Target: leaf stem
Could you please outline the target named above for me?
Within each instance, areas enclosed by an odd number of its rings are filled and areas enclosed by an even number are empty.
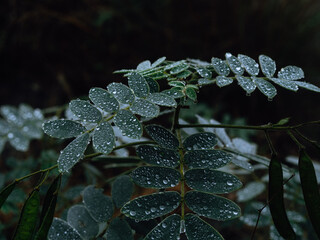
[[[15,178],[15,182],[19,182],[25,179],[38,174],[41,173],[45,173],[49,172],[54,169],[58,167],[58,165],[53,165],[55,166],[52,166],[48,168],[41,170],[39,170],[35,172],[29,174],[20,178],[16,179]]]

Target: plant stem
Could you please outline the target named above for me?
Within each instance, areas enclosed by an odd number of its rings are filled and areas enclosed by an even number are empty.
[[[58,165],[53,165],[55,166],[52,166],[46,169],[35,171],[37,172],[34,172],[22,177],[15,180],[17,182],[19,182],[25,179],[40,173],[46,173],[58,167]]]

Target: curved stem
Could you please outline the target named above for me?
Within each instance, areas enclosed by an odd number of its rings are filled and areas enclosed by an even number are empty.
[[[25,179],[40,173],[45,173],[49,172],[54,169],[58,167],[58,165],[53,165],[55,166],[52,166],[46,169],[35,171],[37,172],[34,172],[22,177],[15,180],[17,182],[19,182]]]

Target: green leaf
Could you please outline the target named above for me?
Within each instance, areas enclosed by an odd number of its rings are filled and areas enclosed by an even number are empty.
[[[37,189],[38,190],[33,190],[30,194],[23,207],[21,213],[18,224],[13,237],[12,239],[15,240],[31,240],[35,230],[37,223],[40,204],[39,190]]]
[[[119,218],[114,218],[109,225],[106,233],[104,236],[106,239],[111,240],[131,240],[135,239],[133,237],[132,230],[128,223],[126,221]]]
[[[186,94],[187,97],[194,101],[198,100],[197,99],[197,94],[195,90],[191,87],[187,87],[185,90]]]
[[[253,80],[256,85],[261,92],[270,99],[270,100],[274,98],[277,93],[277,91],[275,87],[269,82],[261,78],[252,77]]]
[[[187,137],[184,141],[183,144],[184,148],[188,150],[188,151],[193,150],[199,150],[210,149],[214,147],[217,143],[217,139],[215,134],[208,132],[200,132],[202,133],[197,133]]]
[[[135,98],[135,97],[132,90],[128,87],[125,85],[121,83],[117,83],[113,82],[114,83],[110,83],[107,87],[108,91],[121,103],[125,104],[129,104],[133,102]]]
[[[166,57],[162,57],[158,59],[153,63],[152,63],[151,67],[153,68],[160,65],[161,64],[165,61]]]
[[[161,167],[149,166],[141,166],[143,167],[136,168],[131,174],[131,176],[134,182],[138,185],[142,187],[151,188],[157,188],[159,189],[172,187],[176,186],[179,182],[181,177],[180,172],[174,169],[170,168]]]
[[[156,93],[160,91],[160,87],[157,81],[156,81],[149,77],[145,77],[146,80],[150,90],[150,93]]]
[[[276,70],[276,64],[274,60],[269,57],[265,55],[260,55],[259,57],[259,61],[261,69],[263,73],[266,77],[273,77],[274,74]]]
[[[14,189],[16,185],[16,181],[14,181],[3,189],[1,190],[0,195],[0,210],[2,206],[7,199]]]
[[[221,150],[196,150],[192,151],[188,151],[184,156],[184,160],[186,164],[189,168],[201,168],[216,169],[224,166],[229,163],[232,159],[232,155],[225,152]]]
[[[178,149],[179,145],[179,142],[175,135],[173,135],[170,131],[166,129],[161,126],[157,125],[148,125],[147,127],[146,125],[146,130],[149,136],[162,147],[169,149],[174,149],[172,150]]]
[[[281,126],[285,125],[290,121],[290,117],[286,117],[288,118],[284,118],[280,120],[275,124],[273,125],[277,126]]]
[[[2,105],[4,106],[1,106],[0,111],[1,114],[7,122],[12,124],[13,125],[20,127],[22,127],[24,123],[24,120],[20,115],[17,109],[14,107],[6,105]]]
[[[185,60],[181,60],[181,61],[174,62],[165,66],[164,70],[166,71],[178,66],[184,64],[185,62]]]
[[[253,76],[257,76],[259,73],[259,64],[253,59],[245,55],[239,54],[238,53],[238,58],[241,64],[249,74]]]
[[[298,86],[306,89],[309,90],[317,92],[320,92],[320,88],[312,84],[306,82],[302,82],[296,81],[295,82]]]
[[[196,191],[190,191],[186,193],[185,198],[186,204],[189,209],[201,216],[220,221],[230,220],[238,217],[242,214],[241,213],[240,207],[233,202],[225,198],[217,196],[212,194],[204,193]]]
[[[193,84],[188,84],[187,83],[186,88],[192,88],[196,90],[199,90],[199,87],[197,85]]]
[[[168,82],[168,84],[169,86],[178,87],[184,88],[185,86],[185,82],[183,81],[172,81]]]
[[[115,97],[106,90],[101,88],[91,88],[89,92],[89,97],[92,102],[98,107],[104,111],[110,113],[117,112],[119,109],[119,103]]]
[[[237,58],[231,54],[230,53],[226,53],[225,55],[226,57],[227,63],[232,71],[235,73],[233,74],[239,75],[243,75],[244,71],[244,69],[241,65],[241,63],[238,58]]]
[[[85,188],[82,193],[83,198],[83,202],[89,213],[94,220],[99,223],[103,222],[107,222],[112,216],[114,211],[113,206],[113,204],[111,198],[103,194],[103,189],[98,189],[96,188],[92,185],[90,185]]]
[[[301,184],[303,194],[309,218],[316,233],[320,239],[320,224],[319,226],[320,218],[320,196],[318,187],[317,180],[314,168],[312,161],[305,151],[306,150],[302,149],[299,154],[299,160],[298,165]]]
[[[239,202],[243,202],[248,201],[254,198],[264,192],[265,188],[265,184],[261,182],[250,182],[243,188],[238,191],[237,192],[237,201]]]
[[[166,95],[168,94],[160,93],[151,93],[147,98],[147,100],[155,104],[162,106],[172,107],[176,107],[177,105],[177,104],[173,97]]]
[[[271,159],[269,166],[269,176],[268,197],[269,207],[270,211],[274,224],[281,236],[287,239],[295,239],[296,237],[295,233],[289,221],[288,217],[286,213],[284,202],[283,191],[283,178],[282,167],[279,159],[274,155]]]
[[[164,239],[169,240],[175,240],[180,239],[180,216],[176,214],[174,214],[166,218],[161,222],[154,228],[152,230],[144,239],[145,240],[160,240]]]
[[[185,70],[181,72],[176,75],[176,78],[179,79],[185,79],[191,75],[192,73],[192,72],[188,70]]]
[[[112,186],[111,192],[112,198],[117,208],[121,208],[125,203],[129,201],[133,193],[133,191],[134,187],[130,177],[126,175],[121,176],[117,177]]]
[[[222,87],[229,85],[233,82],[233,79],[223,76],[217,76],[216,78],[216,82],[217,86]]]
[[[56,240],[60,239],[67,240],[84,240],[80,237],[79,233],[66,222],[64,220],[56,218],[54,218],[54,219],[48,234],[48,239],[51,240]]]
[[[222,60],[218,58],[213,57],[211,60],[211,62],[213,66],[214,69],[218,75],[224,76],[228,76],[230,72],[230,70],[228,66],[225,61]]]
[[[170,69],[170,74],[175,75],[181,73],[185,71],[189,68],[189,65],[185,63],[182,63]]]
[[[185,179],[188,186],[193,189],[203,192],[212,193],[216,193],[220,194],[229,193],[238,189],[242,186],[241,181],[235,176],[231,174],[219,171],[214,170],[202,169],[190,169],[185,174]]]
[[[136,150],[137,155],[145,162],[154,165],[165,167],[174,167],[178,166],[180,157],[179,153],[176,151],[163,148],[155,146],[145,145],[140,145]]]
[[[89,135],[88,133],[84,133],[75,139],[64,148],[61,152],[57,162],[58,162],[58,167],[60,172],[62,173],[67,172],[82,158],[85,151],[89,142]]]
[[[199,87],[203,85],[207,85],[215,83],[214,82],[214,80],[204,79],[206,78],[200,78],[199,80],[198,78],[198,83]]]
[[[289,66],[282,68],[278,73],[278,78],[288,80],[298,80],[304,78],[304,73],[302,69],[298,67],[294,66]]]
[[[201,67],[202,68],[196,68],[196,70],[201,77],[208,79],[212,78],[212,73],[209,69]]]
[[[247,93],[249,96],[256,88],[256,86],[250,78],[237,75],[236,74],[236,78],[239,84]]]
[[[65,139],[63,138],[70,138],[75,137],[83,133],[86,129],[83,125],[77,122],[69,120],[64,119],[60,119],[58,120],[54,120],[48,121],[43,124],[43,129],[46,134],[52,137]]]
[[[133,103],[130,109],[134,114],[137,114],[144,117],[151,117],[149,118],[157,117],[159,114],[160,110],[158,106],[147,100],[143,99],[136,99]]]
[[[28,150],[29,146],[30,140],[20,132],[17,130],[12,130],[8,135],[9,142],[11,146],[15,148],[16,150],[25,152],[26,151]]]
[[[121,212],[127,216],[134,219],[141,220],[147,220],[159,217],[167,214],[171,212],[177,208],[180,204],[181,198],[180,194],[177,192],[173,192],[167,191],[169,192],[150,194],[152,195],[147,195],[139,197],[127,203],[122,207]]]
[[[151,62],[149,60],[145,60],[147,61],[144,61],[138,64],[137,68],[136,69],[140,71],[146,70],[151,68]]]
[[[112,126],[107,122],[102,122],[96,127],[93,133],[93,139],[92,137],[94,149],[95,148],[98,151],[105,154],[109,154],[113,149],[115,146],[115,137]]]
[[[174,98],[181,98],[185,96],[180,87],[173,87],[173,88],[166,90],[165,90],[162,92]]]
[[[133,73],[128,76],[128,84],[129,86],[133,91],[136,96],[142,98],[146,97],[149,93],[150,92],[149,87],[144,77],[140,74],[136,73]]]
[[[94,123],[100,122],[102,118],[102,115],[100,111],[87,101],[83,100],[73,100],[69,103],[69,107],[73,114],[83,121],[86,121]]]
[[[10,130],[10,125],[5,120],[1,119],[0,120],[0,136],[3,136],[8,134]]]
[[[135,139],[140,139],[142,135],[142,126],[137,117],[133,115],[131,111],[122,109],[123,110],[120,110],[114,118],[114,122],[117,127],[119,127],[119,128],[124,136]]]
[[[221,239],[221,240],[225,239],[219,234],[219,232],[215,229],[209,224],[197,216],[193,214],[187,214],[185,218],[186,229],[186,233],[188,240],[217,240]]]
[[[275,83],[280,86],[292,91],[296,91],[298,90],[298,86],[295,81],[286,80],[275,78],[269,78],[269,80],[273,81]]]
[[[90,215],[86,207],[82,205],[74,205],[68,210],[67,219],[68,223],[85,239],[91,239],[95,237],[98,233],[99,232],[99,228],[98,224]]]

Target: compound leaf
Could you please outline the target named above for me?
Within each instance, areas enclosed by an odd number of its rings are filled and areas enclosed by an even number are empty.
[[[166,94],[162,93],[151,93],[147,98],[147,100],[155,104],[162,106],[172,107],[176,107],[177,105],[177,104],[173,97],[170,96]]]
[[[16,181],[14,181],[3,189],[1,190],[0,195],[0,210],[2,206],[7,199],[14,189],[16,185]]]
[[[183,144],[184,148],[190,151],[191,150],[199,150],[210,149],[214,147],[217,143],[217,139],[215,134],[208,132],[203,132],[201,133],[197,133],[187,137],[184,141]]]
[[[77,99],[79,100],[73,100],[69,103],[69,107],[72,113],[80,119],[84,121],[86,121],[94,123],[101,121],[102,117],[102,115],[100,111],[95,107],[87,101]]]
[[[297,91],[298,89],[298,85],[296,83],[298,82],[293,81],[280,79],[276,78],[268,78],[272,81],[280,86],[292,91]]]
[[[236,78],[239,84],[247,93],[247,94],[251,94],[256,88],[256,86],[250,78],[242,76],[236,75]]]
[[[109,240],[131,240],[135,239],[133,237],[132,230],[128,223],[124,220],[119,218],[114,218],[109,225],[106,233],[104,236],[105,238]]]
[[[91,88],[89,92],[89,97],[92,102],[98,107],[104,111],[110,113],[117,112],[119,109],[119,103],[114,96],[107,91],[107,90],[100,88]]]
[[[148,125],[147,127],[146,125],[146,130],[150,137],[162,147],[175,150],[176,148],[177,150],[179,146],[179,142],[178,140],[170,131],[166,129],[161,126],[157,125]]]
[[[48,234],[48,239],[51,240],[63,239],[64,240],[84,240],[80,237],[79,233],[66,222],[64,220],[56,218],[54,218],[54,219]]]
[[[238,58],[241,63],[241,64],[250,75],[255,76],[259,74],[259,64],[253,59],[245,55],[239,54],[238,53]]]
[[[157,117],[159,114],[160,110],[158,106],[147,100],[143,99],[136,99],[133,103],[130,109],[134,114],[137,114],[144,117],[151,117],[149,118]]]
[[[228,66],[225,61],[222,60],[218,58],[213,57],[211,60],[211,62],[215,71],[216,71],[218,75],[224,76],[228,76],[230,72],[230,70]]]
[[[304,73],[302,69],[298,67],[294,66],[289,66],[282,68],[278,73],[278,78],[288,80],[298,80],[304,78]]]
[[[268,97],[268,99],[273,99],[277,93],[277,91],[275,87],[269,82],[265,80],[260,78],[252,77],[252,78],[254,82],[258,88],[264,95]]]
[[[276,70],[276,64],[274,60],[269,57],[265,55],[260,55],[259,57],[259,61],[261,69],[263,73],[266,77],[272,77],[274,74]]]
[[[298,86],[312,91],[319,92],[320,92],[320,88],[312,84],[306,82],[302,82],[296,81],[295,82]]]
[[[132,90],[128,87],[125,85],[121,83],[117,83],[113,82],[114,83],[110,83],[107,87],[108,91],[121,103],[125,104],[129,104],[133,102],[135,98],[135,97]]]
[[[124,136],[126,136],[130,138],[137,139],[141,138],[142,134],[142,126],[141,124],[135,115],[133,115],[131,111],[122,109],[123,110],[120,110],[114,118],[114,122],[117,127],[119,127],[119,128]]]
[[[134,219],[141,220],[147,220],[159,217],[167,214],[171,212],[176,209],[179,205],[181,200],[181,195],[177,192],[172,192],[168,191],[163,193],[157,193],[149,195],[139,197],[127,203],[122,207],[121,212],[127,216]]]
[[[189,168],[203,168],[214,169],[222,167],[229,163],[232,159],[232,155],[225,152],[221,150],[192,150],[194,151],[189,151],[184,155],[184,159],[186,164]]]
[[[136,96],[142,98],[146,97],[149,94],[150,90],[148,84],[145,79],[141,74],[135,73],[133,73],[128,76],[128,84],[129,86],[133,91]]]
[[[115,137],[113,129],[111,125],[107,122],[102,122],[104,123],[101,123],[96,127],[94,131],[92,141],[93,139],[93,145],[96,150],[100,152],[105,154],[109,154],[113,149],[115,145]]]
[[[217,86],[222,87],[229,85],[233,82],[233,79],[223,76],[217,76],[216,78],[216,82]]]
[[[129,201],[133,193],[134,186],[129,176],[125,175],[117,177],[112,186],[111,192],[112,198],[117,208],[121,208],[125,203]]]
[[[243,75],[244,71],[244,69],[241,65],[241,63],[238,58],[234,56],[230,53],[226,53],[225,55],[227,63],[232,71],[233,72],[237,75]]]
[[[57,120],[54,120],[46,122],[43,125],[43,129],[46,134],[52,137],[65,139],[66,138],[70,138],[75,137],[83,133],[86,129],[82,124],[71,120],[61,119]]]

